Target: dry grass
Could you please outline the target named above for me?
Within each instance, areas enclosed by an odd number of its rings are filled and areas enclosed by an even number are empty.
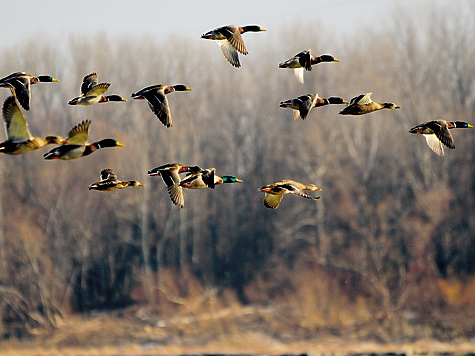
[[[52,331],[40,329],[30,331],[35,336],[27,341],[10,340],[0,344],[0,355],[138,355],[200,353],[269,354],[324,353],[341,354],[353,352],[405,352],[409,354],[427,352],[475,352],[475,344],[468,342],[475,334],[475,309],[470,299],[474,283],[462,290],[455,282],[439,282],[441,292],[450,301],[444,309],[435,310],[428,314],[414,313],[407,318],[407,312],[395,312],[390,316],[385,316],[376,308],[373,300],[367,296],[344,293],[346,286],[338,283],[323,269],[307,267],[301,269],[290,279],[289,288],[277,296],[271,297],[265,290],[264,283],[259,281],[260,289],[256,287],[249,288],[248,295],[260,300],[248,306],[240,303],[233,292],[228,290],[205,289],[189,271],[179,276],[173,271],[164,271],[161,275],[141,280],[149,289],[141,288],[134,293],[135,305],[119,310],[82,315],[68,314],[57,322],[57,328]],[[387,326],[388,321],[398,325],[398,333],[391,335]],[[455,300],[465,301],[458,306]]]
[[[4,342],[0,347],[0,354],[4,356],[15,355],[137,355],[203,353],[264,354],[293,354],[300,353],[319,354],[323,353],[342,354],[353,352],[405,352],[409,354],[427,352],[473,352],[475,348],[474,344],[462,339],[444,343],[429,339],[420,340],[412,343],[381,343],[366,341],[355,333],[337,336],[322,328],[318,330],[313,326],[314,333],[312,337],[308,331],[303,336],[295,321],[287,319],[290,314],[277,307],[253,307],[236,304],[216,307],[217,300],[202,307],[206,312],[192,314],[185,309],[165,319],[155,314],[154,310],[148,307],[131,307],[122,314],[116,313],[101,314],[89,317],[73,315],[66,317],[54,332],[42,333],[38,331],[35,339],[26,342],[12,341]],[[147,320],[142,319],[141,315],[147,315]],[[302,323],[309,323],[311,319],[307,319]]]

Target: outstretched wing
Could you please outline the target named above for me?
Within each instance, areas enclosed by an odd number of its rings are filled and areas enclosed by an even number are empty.
[[[83,82],[81,86],[81,94],[82,96],[86,96],[88,94],[92,87],[98,83],[98,76],[95,72],[88,75],[87,75],[83,78]]]
[[[217,42],[220,47],[220,49],[227,61],[235,67],[237,68],[241,67],[237,51],[228,40],[217,40]]]
[[[265,193],[264,202],[264,206],[268,208],[274,209],[278,208],[279,205],[283,197],[283,195],[278,195],[267,193]]]
[[[9,96],[5,101],[3,107],[3,116],[5,123],[6,137],[15,143],[19,142],[23,142],[28,140],[32,137],[29,131],[27,122],[21,110],[17,104],[16,100],[14,96]]]
[[[90,125],[91,121],[89,120],[85,120],[71,129],[68,134],[67,138],[65,140],[69,142],[66,144],[77,145],[85,145],[87,141],[89,132]]]
[[[151,90],[143,94],[144,97],[147,101],[150,108],[155,114],[160,121],[167,127],[171,127],[172,125],[171,115],[167,99],[165,94],[160,90]]]
[[[179,185],[180,181],[178,170],[173,169],[173,170],[164,169],[166,170],[160,170],[160,175],[164,182],[167,187],[168,193],[174,205],[179,206],[182,208],[184,207],[184,203],[183,188]]]

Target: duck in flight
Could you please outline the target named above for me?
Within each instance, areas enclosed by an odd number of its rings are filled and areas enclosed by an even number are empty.
[[[285,194],[292,194],[309,199],[317,200],[321,197],[313,197],[307,194],[305,191],[319,191],[323,190],[312,184],[304,184],[291,180],[282,180],[265,186],[264,186],[259,189],[260,191],[265,193],[264,202],[265,207],[273,209],[277,209],[282,199]]]
[[[131,97],[136,100],[147,100],[148,104],[150,108],[155,114],[158,118],[167,128],[172,127],[172,120],[170,110],[166,96],[166,94],[176,91],[191,91],[192,89],[184,85],[169,85],[157,84],[142,89],[135,93],[133,93]]]
[[[458,128],[472,128],[473,126],[465,122],[460,121],[456,121],[452,122],[443,120],[435,120],[421,124],[420,124],[410,129],[409,132],[415,134],[422,134],[425,138],[428,145],[435,153],[441,156],[445,154],[443,147],[443,144],[450,149],[455,149],[454,141],[449,129]]]
[[[104,83],[98,83],[98,75],[94,72],[84,77],[81,87],[81,95],[70,100],[68,102],[69,105],[92,105],[98,103],[113,101],[123,102],[127,101],[127,100],[118,95],[104,95],[109,88],[111,84],[103,82]]]
[[[184,207],[184,203],[183,190],[180,185],[181,179],[179,174],[184,173],[193,173],[198,172],[202,170],[199,166],[189,166],[176,163],[169,163],[157,167],[152,169],[148,171],[148,175],[153,176],[161,176],[163,181],[167,187],[168,193],[173,204],[182,208]]]
[[[339,114],[344,115],[361,115],[366,114],[383,109],[401,109],[401,107],[393,103],[380,103],[374,102],[371,98],[372,93],[361,94],[351,99],[349,103]]]
[[[113,169],[109,168],[101,171],[100,177],[100,181],[92,184],[88,186],[88,190],[109,191],[113,191],[130,187],[144,187],[144,185],[139,182],[135,180],[127,181],[122,181],[118,180],[116,175],[113,170]]]
[[[3,118],[5,123],[6,141],[0,143],[0,153],[3,153],[11,155],[17,155],[26,153],[43,147],[49,144],[60,144],[65,142],[60,136],[48,136],[44,138],[34,137],[30,133],[26,119],[17,103],[17,102],[14,96],[10,96],[5,100],[2,111]]]
[[[284,62],[279,64],[279,68],[287,68],[294,69],[294,73],[301,83],[304,83],[304,69],[308,71],[312,71],[312,65],[324,62],[340,62],[340,60],[335,58],[331,55],[326,54],[318,56],[313,56],[311,53],[310,48],[309,50],[300,52]]]
[[[75,159],[89,155],[99,149],[109,147],[122,147],[124,145],[114,139],[104,139],[96,142],[90,143],[87,142],[88,138],[91,121],[89,120],[85,120],[71,129],[68,134],[67,138],[65,139],[66,143],[64,143],[58,147],[54,148],[44,155],[44,159],[50,160],[55,159],[68,160]]]
[[[44,75],[36,76],[28,74],[24,72],[17,72],[9,75],[1,79],[0,80],[0,87],[9,88],[11,92],[18,100],[21,106],[26,110],[30,110],[31,92],[31,85],[35,84],[39,82],[58,82],[58,80],[48,75]]]
[[[239,59],[238,52],[244,55],[248,54],[246,47],[241,35],[247,32],[255,32],[266,31],[266,30],[257,25],[238,26],[234,25],[225,26],[219,27],[202,35],[201,38],[205,39],[216,40],[220,48],[222,53],[228,62],[238,69],[241,65]]]
[[[335,97],[323,98],[319,97],[317,93],[313,94],[308,94],[300,96],[296,98],[280,102],[279,107],[285,108],[289,108],[293,109],[293,115],[295,120],[300,117],[304,121],[312,108],[317,107],[325,106],[331,104],[347,104],[349,102],[340,97]]]

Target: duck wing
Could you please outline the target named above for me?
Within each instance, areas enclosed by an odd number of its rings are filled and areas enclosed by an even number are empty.
[[[217,40],[217,42],[220,47],[220,49],[222,53],[228,62],[237,68],[241,67],[240,61],[239,60],[238,53],[234,46],[227,40]]]
[[[244,55],[247,55],[248,53],[240,32],[237,26],[226,26],[221,28],[220,27],[219,31],[226,39],[233,48],[239,52]]]
[[[432,121],[428,123],[425,126],[433,130],[434,133],[438,140],[448,147],[448,148],[452,149],[456,148],[454,143],[453,138],[449,130],[446,122],[442,121]]]
[[[99,96],[104,94],[109,88],[111,84],[109,83],[104,83],[101,83],[90,86],[89,91],[83,94],[85,96]]]
[[[300,116],[304,121],[312,107],[313,102],[312,98],[308,95],[304,95],[297,98],[299,107],[300,115]]]
[[[30,110],[30,100],[31,86],[30,79],[19,72],[12,75],[8,77],[11,77],[5,81],[11,88],[12,93],[16,96],[21,106],[26,110]]]
[[[372,92],[364,94],[362,94],[354,98],[350,101],[350,106],[352,103],[353,99],[355,99],[353,103],[353,104],[364,105],[368,104],[372,102],[373,102],[371,98]]]
[[[69,142],[66,145],[72,144],[70,145],[85,145],[87,141],[91,122],[90,120],[85,120],[71,129],[68,134],[66,139],[65,140]]]
[[[117,177],[113,170],[114,169],[105,169],[101,171],[101,175],[100,176],[101,182],[106,181],[117,181]]]
[[[171,127],[172,125],[171,115],[167,99],[165,95],[162,90],[150,90],[142,94],[147,101],[150,108],[161,122],[167,127]]]
[[[17,104],[16,100],[14,96],[9,96],[5,101],[3,107],[3,116],[5,123],[5,128],[7,139],[8,139],[15,143],[22,142],[26,141],[32,138],[31,134],[28,128],[28,124],[21,110]]]
[[[203,181],[209,188],[214,189],[215,187],[215,168],[209,168],[211,169],[207,169],[200,173]]]
[[[170,169],[160,170],[160,175],[164,182],[167,187],[168,193],[174,205],[179,206],[182,208],[184,207],[184,203],[183,190],[180,185],[180,178],[178,172],[179,171],[175,169],[169,170]]]
[[[423,134],[426,140],[428,146],[437,154],[441,156],[445,155],[442,142],[439,140],[435,134]]]
[[[279,205],[283,197],[283,195],[279,194],[279,195],[267,193],[265,193],[264,201],[264,206],[268,208],[274,209],[278,208]]]
[[[306,193],[301,189],[293,184],[289,183],[285,184],[282,184],[281,187],[282,189],[286,189],[289,193],[300,196],[300,197],[304,197],[304,198],[316,200],[320,198],[321,197],[313,197]]]
[[[298,57],[300,65],[308,71],[310,71],[312,70],[311,63],[311,52],[309,51],[303,51],[295,55]]]
[[[93,86],[97,85],[98,81],[98,76],[95,72],[88,75],[87,75],[83,78],[83,82],[81,86],[81,94],[82,96],[86,96],[89,92]]]

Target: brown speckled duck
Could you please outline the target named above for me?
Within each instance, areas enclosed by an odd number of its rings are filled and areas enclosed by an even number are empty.
[[[372,93],[362,94],[351,99],[347,107],[346,107],[338,114],[345,115],[361,115],[366,114],[383,109],[401,109],[401,107],[393,103],[380,103],[374,102],[371,98]]]
[[[109,168],[101,171],[100,177],[100,181],[92,184],[88,186],[88,190],[109,191],[113,191],[130,187],[144,187],[144,185],[139,182],[135,180],[129,181],[122,181],[118,180],[116,175],[113,170],[113,169]]]
[[[258,190],[265,193],[264,204],[266,208],[277,209],[284,195],[290,193],[304,198],[316,200],[321,197],[313,197],[304,192],[307,191],[321,191],[321,189],[312,184],[304,184],[291,180],[283,180],[262,187]]]

